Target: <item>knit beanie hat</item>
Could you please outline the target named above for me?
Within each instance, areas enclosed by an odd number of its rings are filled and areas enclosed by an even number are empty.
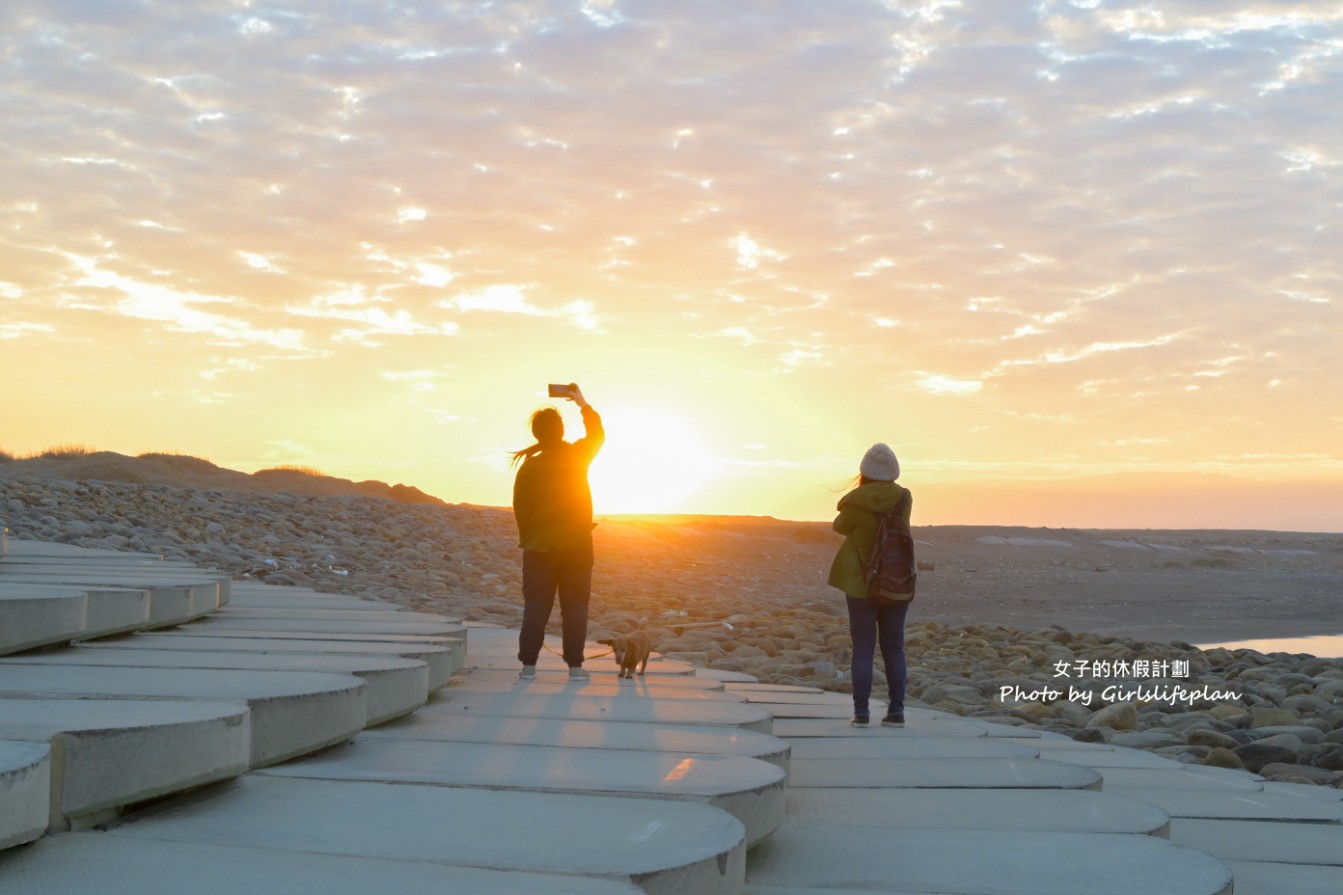
[[[900,470],[898,460],[893,450],[886,443],[876,443],[865,454],[860,464],[860,473],[867,478],[874,481],[894,481],[899,478]]]

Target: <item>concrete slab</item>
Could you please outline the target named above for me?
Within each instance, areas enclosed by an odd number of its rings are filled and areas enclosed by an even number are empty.
[[[161,807],[104,834],[130,843],[156,840],[316,854],[376,857],[435,866],[456,865],[637,882],[647,895],[733,895],[742,889],[745,868],[744,829],[738,820],[714,808],[669,800],[493,791],[430,786],[287,779],[249,774]],[[519,829],[522,824],[547,833],[542,837]]]
[[[361,737],[346,745],[259,772],[278,777],[422,784],[495,790],[631,796],[687,801],[718,808],[736,817],[745,828],[748,848],[774,832],[784,820],[785,772],[778,766],[746,757],[647,751],[427,741]]]
[[[89,649],[130,650],[168,650],[192,652],[224,652],[292,655],[360,655],[380,657],[399,657],[424,662],[428,670],[428,689],[433,690],[446,685],[452,678],[454,671],[453,650],[462,648],[460,644],[440,645],[409,642],[396,643],[311,640],[272,638],[219,637],[183,637],[172,631],[157,633],[140,633],[131,636],[83,643],[81,647]]]
[[[789,826],[850,826],[887,829],[1014,830],[1129,834],[1167,836],[1169,816],[1158,807],[1133,799],[1080,790],[947,789],[862,789],[792,788],[787,794],[787,822]]]
[[[126,575],[94,575],[72,574],[67,575],[14,573],[0,574],[0,584],[28,584],[67,585],[79,588],[126,589],[146,591],[149,596],[149,618],[146,626],[153,628],[181,624],[216,610],[221,598],[217,582],[198,581],[194,583],[170,583],[166,581],[149,581],[144,576]]]
[[[124,588],[86,584],[81,586],[88,598],[85,628],[79,639],[84,640],[144,629],[150,627],[152,598],[149,591],[135,588]]]
[[[1101,790],[1101,775],[1093,769],[1045,760],[996,758],[958,759],[909,758],[900,760],[855,758],[842,761],[794,758],[791,762],[789,781],[791,787],[854,788],[897,788],[1078,789]]]
[[[717,669],[697,668],[693,673],[698,677],[715,680],[726,683],[759,683],[758,678],[745,673]]]
[[[70,587],[45,587],[32,589],[5,585],[0,582],[0,648],[0,655],[15,653],[47,645],[67,642],[78,637],[86,627],[87,597],[82,590]]]
[[[677,682],[683,680],[690,684],[696,683],[690,677],[668,675],[660,682],[645,678],[627,679],[616,678],[615,674],[599,674],[595,672],[589,681],[568,681],[567,674],[540,675],[533,681],[521,681],[514,671],[504,672],[473,670],[456,678],[448,689],[451,693],[464,692],[484,694],[525,694],[530,696],[553,695],[559,694],[638,699],[658,698],[663,699],[706,700],[746,705],[746,700],[739,696],[710,688],[713,682],[704,682],[703,686],[677,687]]]
[[[503,871],[420,862],[279,851],[271,849],[139,840],[129,847],[125,839],[89,832],[46,838],[27,848],[0,853],[0,873],[6,895],[43,895],[96,891],[102,895],[146,895],[150,893],[190,893],[194,895],[236,895],[240,892],[297,895],[417,895],[421,893],[489,893],[493,895],[575,895],[576,877]],[[592,895],[642,895],[642,890],[629,882],[584,877],[577,880],[582,892]]]
[[[521,666],[516,657],[516,642],[511,655],[482,653],[474,646],[468,643],[469,664],[473,669],[517,672]],[[609,648],[601,645],[590,645],[585,651],[584,667],[594,674],[616,675],[619,670],[618,664],[609,655]],[[689,663],[653,656],[648,665],[644,677],[689,676],[694,669]],[[558,654],[543,651],[538,659],[537,668],[539,673],[567,673],[567,665]],[[561,649],[557,642],[549,646],[557,652]]]
[[[449,687],[437,692],[420,711],[429,716],[467,715],[595,721],[620,721],[658,724],[732,726],[772,734],[773,717],[762,708],[741,703],[652,699],[644,700],[560,695],[554,696],[494,695],[455,693]]]
[[[333,609],[321,607],[299,608],[255,607],[240,607],[230,604],[212,615],[212,619],[220,620],[231,619],[278,619],[352,621],[361,623],[389,621],[398,623],[413,622],[459,626],[459,621],[442,615],[390,608],[384,605],[374,605],[367,608],[349,609]]]
[[[346,611],[404,611],[396,604],[362,599],[357,597],[310,595],[262,595],[240,594],[235,592],[229,604],[229,610],[242,609],[339,610]]]
[[[1343,867],[1343,823],[1304,823],[1284,824],[1267,821],[1195,819],[1173,818],[1171,825],[1171,840],[1178,844],[1197,849],[1226,860],[1249,861]]]
[[[114,584],[133,587],[210,585],[213,597],[230,587],[230,580],[226,573],[189,567],[178,567],[161,564],[118,567],[93,565],[76,561],[67,563],[37,563],[25,565],[12,565],[7,562],[0,570],[0,581],[15,579],[49,579],[50,583],[65,584],[93,583],[98,584]]]
[[[232,670],[177,669],[170,672],[155,669],[10,665],[0,667],[0,696],[27,698],[172,699],[180,700],[245,702],[251,710],[251,744],[249,760],[253,767],[264,766],[347,740],[365,726],[364,682],[355,676],[298,672],[271,672]]]
[[[98,560],[112,562],[120,561],[142,563],[163,561],[158,554],[144,552],[103,550],[53,542],[25,540],[10,540],[7,558],[16,562],[40,558]]]
[[[46,743],[17,742],[0,739],[0,849],[31,841],[43,835],[48,825],[51,781],[51,749]]]
[[[929,736],[905,737],[872,737],[799,738],[793,745],[792,757],[805,759],[844,760],[857,758],[880,759],[940,758],[951,759],[984,758],[1002,758],[1033,759],[1039,757],[1038,750],[1020,744],[1002,742],[989,738]]]
[[[424,663],[399,657],[352,656],[167,650],[121,650],[93,649],[78,646],[60,650],[0,660],[0,667],[19,664],[25,665],[173,669],[236,669],[257,671],[312,672],[355,675],[365,681],[366,726],[404,716],[424,704],[428,696],[428,670]]]
[[[967,718],[966,721],[982,727],[986,736],[1010,739],[1042,739],[1067,740],[1071,738],[1050,732],[985,721],[973,718]],[[910,714],[907,710],[906,715]]]
[[[294,631],[254,631],[186,625],[163,633],[176,637],[190,638],[201,637],[215,639],[228,638],[255,641],[269,640],[284,641],[307,641],[317,643],[384,644],[411,646],[438,646],[452,649],[451,661],[454,673],[462,668],[467,658],[464,639],[454,637],[376,634],[362,634],[357,631],[342,633],[329,632],[321,633]]]
[[[742,695],[728,694],[721,683],[685,675],[647,675],[630,679],[615,679],[613,675],[599,675],[593,669],[594,679],[591,683],[626,694],[633,693],[649,696],[690,692],[714,694],[729,701],[746,702]],[[540,671],[537,681],[523,682],[518,677],[519,666],[504,669],[470,668],[454,678],[453,686],[483,692],[507,692],[518,686],[534,687],[568,683],[566,670],[557,676]]]
[[[161,556],[110,553],[85,556],[76,555],[63,557],[51,556],[8,557],[5,568],[17,570],[26,569],[32,570],[50,566],[77,567],[93,572],[122,572],[134,570],[162,571],[167,570],[195,570],[190,564],[176,561],[164,561]]]
[[[1106,791],[1120,791],[1128,789],[1187,789],[1207,791],[1257,792],[1262,790],[1262,783],[1249,776],[1217,776],[1198,773],[1194,767],[1182,765],[1179,770],[1114,768],[1100,768]]]
[[[1126,748],[1101,749],[1075,748],[1041,748],[1037,746],[1042,756],[1050,760],[1071,763],[1094,768],[1119,768],[1183,770],[1184,764],[1149,752]],[[1038,744],[1040,740],[1010,740],[1023,743],[1034,742]]]
[[[1113,752],[1124,747],[1100,743],[1081,743],[1069,737],[1056,738],[1052,736],[1048,737],[1000,736],[993,738],[1003,742],[1018,743],[1031,746],[1039,750],[1043,753],[1050,753],[1060,750],[1068,751],[1072,750],[1099,751]]]
[[[27,741],[51,746],[53,757],[48,828],[53,831],[91,826],[114,817],[119,809],[155,797],[234,776],[247,771],[251,738],[249,709],[241,703],[75,699],[52,700],[0,698],[0,739]]]
[[[465,639],[459,635],[432,635],[364,633],[356,628],[343,631],[318,632],[298,631],[251,630],[209,625],[199,622],[185,625],[161,632],[176,637],[194,637],[260,639],[311,640],[338,642],[355,642],[411,644],[465,645]]]
[[[986,737],[987,733],[982,726],[965,721],[949,720],[931,721],[914,717],[907,713],[907,722],[904,728],[884,728],[878,725],[867,728],[852,728],[847,719],[775,719],[773,731],[774,735],[788,739],[800,739],[814,737],[867,737],[878,736],[901,737],[929,736]]]
[[[234,594],[259,593],[263,594],[270,593],[279,593],[297,595],[319,593],[315,589],[300,585],[273,585],[267,584],[263,581],[244,576],[234,579]]]
[[[78,635],[79,640],[145,628],[149,623],[149,592],[128,587],[108,587],[96,585],[46,585],[39,583],[3,583],[6,579],[0,579],[0,599],[5,595],[18,595],[40,593],[65,594],[80,590],[86,597],[85,619]],[[0,641],[5,637],[0,633]]]
[[[769,692],[811,694],[824,694],[828,692],[815,687],[799,685],[786,685],[768,684],[756,682],[749,683],[731,682],[724,682],[725,688],[732,691],[753,692]]]
[[[510,744],[600,749],[611,748],[665,752],[743,756],[754,758],[788,769],[791,746],[787,741],[766,734],[734,727],[717,727],[607,721],[593,722],[499,716],[468,717],[464,714],[435,716],[417,713],[413,716],[364,731],[359,738],[385,738],[459,742]]]
[[[1309,822],[1330,822],[1343,823],[1343,806],[1333,805],[1316,800],[1265,792],[1239,791],[1213,791],[1172,788],[1153,789],[1107,786],[1104,792],[1119,794],[1158,806],[1175,818],[1209,818]]]
[[[725,691],[739,695],[747,701],[767,705],[814,706],[838,707],[842,709],[833,717],[849,717],[852,713],[852,696],[839,693],[817,692],[813,693],[797,690],[746,688],[739,685],[724,684]],[[883,709],[887,703],[881,702]]]
[[[1263,791],[1301,798],[1307,798],[1334,804],[1343,803],[1343,789],[1322,787],[1315,785],[1266,781],[1263,785]]]
[[[1343,868],[1335,866],[1297,865],[1276,863],[1227,860],[1227,864],[1234,874],[1236,895],[1330,895],[1337,895],[1343,891]]]
[[[272,632],[288,634],[298,632],[327,635],[363,636],[370,634],[424,636],[464,636],[464,628],[451,622],[408,621],[380,619],[357,620],[337,620],[294,618],[224,617],[213,615],[193,623],[192,627],[206,631],[212,635],[225,630],[255,632]]]
[[[1128,895],[1145,892],[1190,895],[1231,895],[1231,873],[1220,861],[1153,836],[1055,832],[904,830],[893,836],[890,831],[835,827],[793,827],[787,825],[751,852],[751,887],[788,886],[792,891],[831,890],[918,893],[992,893],[996,895]]]
[[[853,714],[852,700],[846,700],[841,704],[810,703],[802,704],[783,702],[758,703],[753,699],[751,704],[759,704],[766,708],[780,721],[802,719],[841,721],[847,725]],[[874,699],[871,703],[871,712],[878,720],[885,710],[886,702]]]
[[[469,663],[472,668],[483,670],[516,671],[521,667],[517,658],[518,646],[518,630],[492,627],[470,627],[468,642]],[[585,649],[584,667],[594,674],[617,674],[618,666],[611,656],[609,647],[590,642]],[[559,637],[547,636],[536,666],[539,673],[555,672],[566,673],[568,668],[560,655],[562,647]],[[688,663],[667,659],[655,653],[650,659],[645,676],[691,675],[696,669]]]

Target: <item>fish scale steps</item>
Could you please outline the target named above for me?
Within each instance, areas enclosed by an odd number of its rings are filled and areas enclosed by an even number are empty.
[[[219,578],[148,557],[11,541],[0,563],[0,586],[29,588],[28,603],[0,601],[0,631],[11,631],[5,607],[25,618],[0,666],[0,892],[39,895],[91,886],[108,895],[150,892],[322,891],[325,895],[459,891],[530,895],[645,893],[649,895],[815,895],[825,892],[943,895],[1131,895],[1337,895],[1343,885],[1343,792],[1265,782],[1251,774],[1185,766],[1154,755],[910,707],[905,729],[850,728],[848,696],[802,687],[777,687],[659,657],[638,680],[618,680],[614,661],[592,645],[588,681],[571,681],[559,656],[543,652],[535,682],[517,679],[516,630],[470,624],[370,600]],[[141,598],[141,617],[89,624],[89,606],[127,592]],[[68,601],[61,624],[42,620],[40,597],[59,593]],[[176,625],[158,625],[151,609],[157,592],[163,613],[183,612]],[[206,594],[172,593],[192,581],[215,590]]]
[[[464,651],[460,640],[443,644],[341,642],[323,650],[321,640],[230,640],[226,651],[209,639],[181,637],[177,626],[227,609],[233,584],[222,573],[198,570],[152,556],[6,539],[0,562],[0,846],[28,842],[48,832],[82,829],[112,820],[133,807],[346,741],[366,727],[411,713],[450,678]],[[368,616],[372,623],[400,608],[378,603]]]

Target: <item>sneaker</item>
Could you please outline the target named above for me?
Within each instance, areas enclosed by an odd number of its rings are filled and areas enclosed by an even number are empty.
[[[519,678],[523,680],[536,680],[536,665],[524,665],[519,673]]]
[[[852,727],[867,727],[870,722],[869,715],[854,715],[850,722]]]
[[[569,680],[576,681],[589,680],[591,676],[589,672],[580,666],[571,666],[569,669]]]
[[[881,722],[882,726],[889,727],[901,728],[905,726],[905,719],[902,712],[893,712],[885,715]]]

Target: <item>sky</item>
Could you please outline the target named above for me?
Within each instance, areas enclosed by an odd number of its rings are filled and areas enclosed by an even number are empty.
[[[450,501],[507,506],[512,496],[508,453],[531,443],[528,421],[552,382],[577,382],[605,420],[609,440],[591,473],[598,512],[705,512],[827,519],[868,445],[889,442],[915,495],[915,522],[1342,530],[1343,370],[1343,2],[867,1],[544,0],[460,3],[208,0],[9,0],[0,9],[0,376],[0,448],[18,455],[69,442],[122,453],[181,452],[243,470],[295,463],[345,477],[411,483]],[[582,430],[575,408],[563,402],[571,438]]]

